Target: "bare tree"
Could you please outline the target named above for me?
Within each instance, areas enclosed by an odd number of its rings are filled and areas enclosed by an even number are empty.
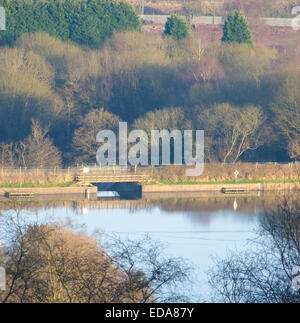
[[[37,120],[32,119],[32,128],[31,135],[24,140],[20,142],[17,151],[20,165],[24,167],[32,167],[48,168],[57,167],[61,166],[61,154],[58,148],[53,145],[52,140],[48,136],[49,127],[42,128],[40,124]]]
[[[75,131],[73,139],[73,146],[76,152],[77,161],[84,162],[96,162],[96,154],[98,147],[96,140],[97,133],[102,130],[108,129],[111,130],[116,130],[121,120],[118,116],[106,111],[103,108],[90,111],[86,116],[81,119],[80,127]]]
[[[235,163],[246,151],[256,149],[263,144],[263,125],[265,118],[262,112],[258,107],[250,106],[239,109],[233,107],[228,104],[221,104],[212,109],[206,110],[198,116],[198,121],[203,129],[207,131],[208,142],[210,143],[209,148],[209,154],[215,156],[224,163],[229,162]]]
[[[3,167],[13,167],[16,165],[15,146],[13,143],[7,143],[7,144],[2,142],[1,144],[0,142],[0,165]]]
[[[209,281],[210,285],[214,291],[213,300],[225,302],[252,302],[263,303],[267,302],[278,303],[300,302],[300,290],[297,291],[292,288],[292,282],[294,278],[293,272],[293,268],[300,265],[300,207],[299,200],[295,199],[284,199],[274,210],[268,210],[261,220],[261,227],[258,238],[254,242],[250,249],[245,252],[238,254],[233,254],[225,260],[215,259],[215,267],[210,270],[209,277]]]
[[[192,79],[197,82],[208,82],[212,80],[216,80],[224,78],[224,73],[222,68],[219,63],[216,59],[210,59],[204,58],[200,60],[191,64],[186,74],[186,78],[189,79],[193,78]]]
[[[273,107],[273,111],[275,115],[275,125],[279,131],[285,141],[290,158],[299,159],[299,149],[300,127],[300,96],[299,92],[300,78],[300,73],[296,71],[288,74],[277,94],[276,102]]]
[[[298,159],[299,161],[300,157],[300,137],[292,139],[291,139],[288,145],[288,151],[290,158],[297,160]]]
[[[226,15],[233,10],[238,10],[242,12],[247,17],[250,24],[256,24],[260,22],[260,18],[261,18],[263,14],[264,4],[265,0],[228,0],[224,3],[224,7],[225,15]]]
[[[186,0],[183,4],[182,11],[184,16],[185,16],[187,21],[191,24],[193,20],[193,17],[197,16],[201,16],[203,12],[202,7],[202,1],[200,0],[196,0],[198,1],[190,1],[186,2]]]
[[[137,240],[130,240],[122,241],[119,237],[114,237],[110,244],[108,251],[112,260],[122,271],[125,275],[124,285],[121,285],[120,296],[125,292],[129,302],[143,302],[141,303],[155,302],[186,301],[187,299],[183,292],[179,292],[181,286],[188,282],[190,269],[183,259],[179,258],[169,258],[164,255],[163,246],[158,242],[153,241],[148,235],[145,238]],[[132,293],[126,293],[128,289]]]
[[[182,300],[182,289],[180,284],[186,282],[189,276],[189,269],[181,259],[167,258],[163,255],[161,246],[147,238],[137,241],[126,241],[115,238],[111,240],[105,249],[99,244],[99,240],[88,236],[83,232],[74,232],[71,228],[50,221],[44,222],[37,219],[29,221],[23,213],[21,204],[16,202],[10,206],[10,211],[2,212],[0,218],[0,235],[4,250],[4,257],[0,258],[0,266],[6,267],[7,287],[6,291],[0,291],[0,302],[71,303],[75,302],[90,303],[132,302],[141,303],[161,301]]]

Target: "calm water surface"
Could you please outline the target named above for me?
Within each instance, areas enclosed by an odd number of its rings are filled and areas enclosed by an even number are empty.
[[[206,279],[206,272],[212,264],[211,255],[223,257],[230,251],[240,251],[249,246],[249,239],[255,238],[255,231],[258,227],[260,217],[265,207],[274,203],[274,198],[250,197],[233,197],[215,196],[205,197],[201,196],[193,197],[170,198],[157,196],[134,201],[115,200],[111,201],[95,200],[44,201],[32,202],[24,208],[24,215],[38,216],[41,220],[49,218],[62,222],[71,221],[79,226],[84,225],[89,234],[99,230],[109,234],[116,234],[123,238],[138,239],[148,234],[155,240],[162,242],[166,247],[166,254],[170,256],[183,257],[195,268],[196,282],[191,286],[187,286],[187,293],[194,301],[200,295],[205,297],[209,291]]]

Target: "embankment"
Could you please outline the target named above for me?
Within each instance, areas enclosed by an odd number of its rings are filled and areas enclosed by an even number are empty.
[[[0,195],[2,196],[7,192],[16,192],[33,193],[36,195],[61,195],[70,194],[68,195],[75,194],[85,194],[86,187],[40,187],[42,188],[36,187],[32,187],[34,188],[0,188]],[[90,194],[96,194],[97,192],[97,187],[88,187],[89,191],[90,189]]]
[[[143,185],[141,189],[143,193],[155,193],[198,192],[216,192],[220,193],[222,188],[243,188],[250,192],[281,192],[279,191],[295,192],[300,191],[300,182],[293,183],[266,183],[244,184],[175,184],[167,185],[163,184],[147,185]],[[0,196],[4,196],[5,192],[14,192],[33,193],[36,195],[62,195],[85,194],[87,188],[83,187],[36,187],[32,188],[0,188]],[[88,188],[90,194],[97,194],[98,187],[94,186]],[[131,189],[129,186],[128,188],[129,192]]]
[[[284,191],[295,192],[300,189],[300,181],[295,183],[266,183],[244,184],[193,184],[175,185],[177,184],[171,185],[144,185],[142,188],[142,193],[177,192],[220,192],[222,188],[230,188],[235,187],[248,189],[246,190],[250,191],[256,191],[256,192],[260,191],[264,192],[265,191],[274,191],[272,192],[280,191]]]

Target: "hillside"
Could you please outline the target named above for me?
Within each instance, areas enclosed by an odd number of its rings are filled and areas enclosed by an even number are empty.
[[[129,0],[129,2],[137,8],[140,13],[142,12],[142,8],[144,7],[144,14],[170,14],[175,13],[182,14],[205,15],[212,15],[214,14],[223,16],[233,9],[238,9],[248,15],[259,15],[267,17],[291,17],[291,9],[299,4],[299,2],[295,0],[217,0],[213,1],[209,0]]]

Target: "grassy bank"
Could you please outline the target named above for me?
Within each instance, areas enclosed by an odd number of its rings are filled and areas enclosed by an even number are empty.
[[[267,183],[300,183],[300,178],[298,179],[290,179],[286,180],[276,179],[265,180],[267,179],[259,180],[240,180],[236,182],[233,180],[208,181],[200,181],[184,180],[180,180],[176,181],[171,179],[162,179],[158,181],[151,181],[145,185],[159,184],[168,185],[197,185],[230,184],[244,184]],[[51,187],[75,187],[79,185],[75,182],[71,181],[65,182],[56,182],[34,183],[1,183],[0,188],[20,188]]]
[[[184,165],[172,166],[165,166],[158,169],[153,169],[149,175],[151,178],[153,183],[172,184],[234,184],[234,172],[238,169],[238,183],[242,184],[251,183],[275,183],[300,181],[300,162],[297,163],[289,163],[285,164],[271,163],[266,163],[262,164],[256,163],[240,163],[232,164],[210,163],[205,163],[203,173],[198,176],[192,177],[186,176],[186,171],[187,167]]]
[[[300,182],[300,162],[284,164],[272,163],[266,163],[262,164],[256,163],[241,163],[231,164],[209,163],[205,164],[203,173],[199,176],[191,177],[186,176],[186,165],[173,165],[156,168],[149,167],[137,168],[137,174],[145,174],[149,179],[149,184],[164,184],[168,185],[197,184],[234,184],[234,173],[236,169],[239,172],[237,184],[244,184],[267,183],[293,183]],[[17,188],[21,187],[25,188],[36,187],[61,187],[78,186],[74,180],[77,174],[81,173],[81,169],[71,169],[55,170],[26,170],[26,173],[22,170],[5,170],[0,171],[0,188]],[[92,166],[90,172],[94,172]]]
[[[52,182],[36,183],[32,182],[26,183],[2,183],[0,184],[0,188],[25,188],[44,187],[66,187],[77,186],[77,184],[75,182],[71,181],[67,181],[65,182]]]
[[[74,181],[74,173],[68,171],[68,169],[63,169],[57,170],[55,169],[51,170],[35,169],[29,170],[19,169],[1,169],[0,174],[0,188],[7,187],[53,187],[57,186],[61,187],[65,187],[73,185]]]
[[[296,179],[283,180],[279,179],[274,179],[266,180],[268,179],[258,180],[260,179],[254,180],[247,180],[247,179],[235,181],[233,180],[210,181],[198,181],[180,180],[176,181],[172,180],[171,179],[167,180],[162,179],[158,181],[158,183],[166,185],[191,185],[196,184],[200,185],[219,184],[245,184],[266,183],[296,183],[300,182],[300,178]],[[151,185],[150,182],[149,185]]]

